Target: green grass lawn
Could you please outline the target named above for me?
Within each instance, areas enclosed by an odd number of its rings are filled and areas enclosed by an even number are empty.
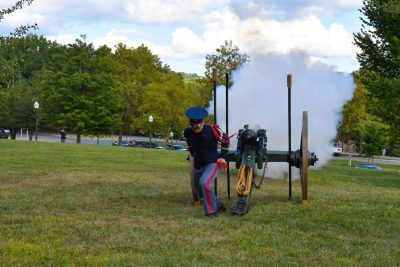
[[[226,213],[215,219],[205,218],[201,207],[190,206],[191,196],[186,153],[130,148],[2,140],[0,144],[0,266],[38,266],[42,265],[61,266],[274,266],[398,266],[400,262],[400,166],[384,166],[383,172],[346,167],[347,161],[334,160],[320,170],[311,170],[309,176],[309,205],[300,205],[300,185],[297,180],[293,186],[294,201],[287,201],[287,181],[265,179],[262,189],[253,192],[252,209],[248,215],[240,217]],[[223,172],[218,183],[219,196],[229,207],[235,199],[226,200],[226,180]],[[236,171],[231,176],[233,190],[236,177]]]

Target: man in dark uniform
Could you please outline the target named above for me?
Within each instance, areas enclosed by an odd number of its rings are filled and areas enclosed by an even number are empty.
[[[203,205],[206,216],[212,217],[216,217],[220,212],[225,210],[224,203],[220,202],[214,192],[214,181],[218,175],[220,168],[226,168],[227,164],[225,158],[229,147],[229,143],[221,143],[221,153],[218,152],[217,148],[219,139],[215,135],[210,125],[204,123],[204,118],[208,117],[208,113],[204,108],[198,107],[192,107],[187,110],[185,114],[190,120],[190,127],[187,127],[184,131],[184,136],[186,139],[191,156],[194,157],[194,183],[200,197],[203,198]]]
[[[63,128],[61,128],[61,130],[59,132],[61,138],[61,142],[64,143],[65,143],[66,139],[66,130]]]

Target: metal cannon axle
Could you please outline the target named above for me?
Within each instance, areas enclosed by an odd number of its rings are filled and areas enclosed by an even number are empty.
[[[265,163],[272,162],[283,162],[290,163],[290,165],[295,167],[300,168],[301,164],[301,153],[300,148],[299,150],[288,152],[289,151],[269,150],[264,154],[261,157],[257,156],[255,160],[257,162],[261,162]],[[230,150],[227,154],[227,161],[232,162],[241,162],[241,157],[236,150]],[[313,166],[318,160],[317,156],[312,152],[307,151],[307,156],[308,166]],[[261,169],[260,167],[257,168]]]

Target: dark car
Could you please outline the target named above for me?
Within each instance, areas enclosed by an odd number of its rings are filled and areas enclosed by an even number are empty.
[[[9,135],[10,135],[10,131],[9,130],[4,128],[0,128],[0,138],[4,139],[8,139]]]
[[[158,149],[162,149],[165,147],[163,147],[156,142],[151,142],[151,146],[150,147],[150,142],[146,142],[145,145],[146,148],[153,148]]]
[[[141,140],[132,140],[131,142],[130,140],[129,146],[134,147],[145,147],[145,141]]]

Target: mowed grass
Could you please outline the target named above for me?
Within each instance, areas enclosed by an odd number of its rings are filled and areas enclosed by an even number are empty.
[[[226,213],[215,219],[204,218],[202,207],[190,207],[191,196],[186,153],[179,152],[129,148],[2,140],[0,144],[0,266],[185,266],[398,266],[400,262],[400,166],[383,166],[385,171],[374,171],[346,167],[347,161],[332,161],[320,170],[311,170],[309,177],[309,205],[300,205],[300,185],[297,180],[293,185],[293,202],[287,201],[287,180],[265,180],[262,189],[253,192],[252,209],[248,215],[240,217]],[[235,194],[228,201],[225,174],[221,173],[218,185],[219,195],[228,207],[233,203]],[[236,180],[236,171],[231,171],[232,191]]]

